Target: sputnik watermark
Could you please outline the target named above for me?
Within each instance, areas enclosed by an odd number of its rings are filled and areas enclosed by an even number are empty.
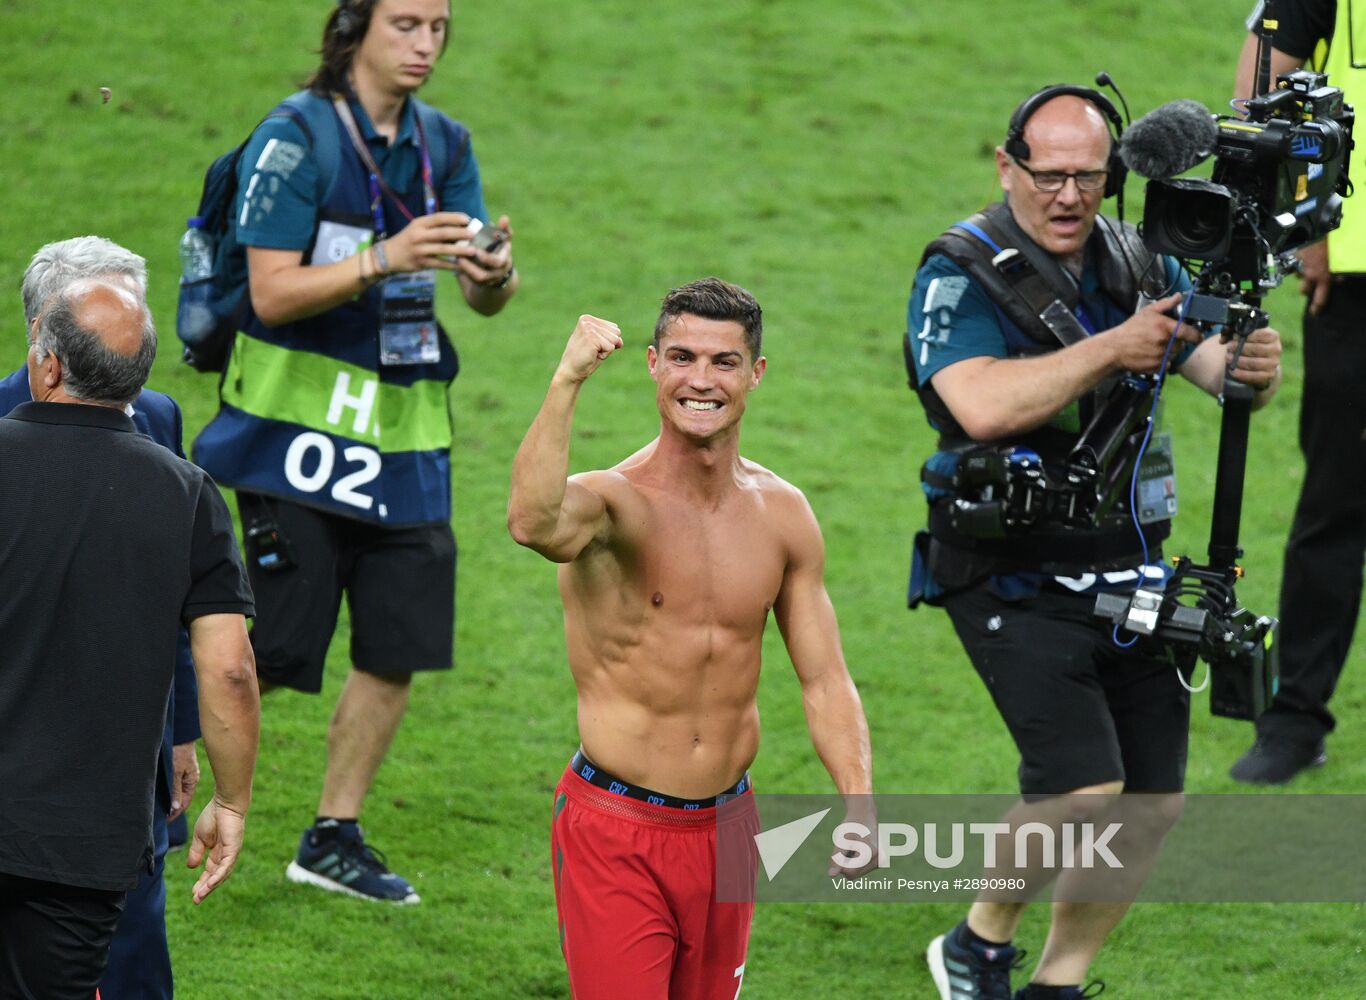
[[[752,836],[768,881],[772,881],[832,809],[828,808]]]
[[[1026,823],[1012,828],[1009,823],[924,823],[919,826],[885,821],[872,828],[861,823],[845,821],[831,831],[832,850],[844,858],[843,868],[863,870],[873,861],[876,841],[876,868],[891,868],[895,858],[911,857],[919,850],[925,862],[938,870],[960,869],[969,859],[969,838],[980,838],[980,851],[974,851],[971,859],[989,870],[998,867],[998,855],[1012,852],[1014,867],[1021,870],[1032,865],[1048,870],[1091,869],[1101,864],[1116,870],[1126,867],[1110,848],[1110,841],[1124,829],[1121,822],[1109,822],[1100,829],[1096,823],[1063,823],[1058,831],[1045,823]],[[752,836],[766,877],[771,883],[831,810],[827,808]],[[946,854],[941,852],[940,845],[945,827],[949,846]],[[837,888],[843,888],[851,882],[838,875],[833,879]],[[896,880],[886,880],[878,888],[907,888],[895,885]],[[911,880],[919,888],[939,884],[932,879],[923,887],[924,880]],[[874,887],[868,882],[860,882],[857,888]]]
[[[968,859],[968,837],[980,837],[982,849],[972,856],[988,870],[998,867],[998,849],[1002,836],[1013,846],[1013,867],[1020,870],[1032,866],[1054,871],[1097,868],[1099,862],[1114,870],[1125,867],[1108,845],[1123,828],[1122,822],[1110,822],[1100,829],[1096,823],[1063,823],[1058,831],[1043,823],[1026,823],[1012,828],[1007,822],[988,823],[926,823],[919,827],[902,823],[879,823],[876,827],[876,868],[891,868],[894,858],[914,856],[919,848],[926,863],[937,869],[959,869]],[[847,868],[862,869],[874,858],[873,848],[868,841],[875,832],[862,823],[846,822],[837,826],[832,835],[834,849],[845,855]],[[949,827],[949,853],[940,854],[941,828]]]
[[[1366,828],[1366,795],[1190,795],[1152,794],[1031,797],[971,795],[882,795],[871,797],[747,794],[718,807],[716,850],[717,899],[727,901],[803,901],[930,902],[1048,898],[1073,902],[1290,902],[1366,902],[1366,866],[1361,866],[1361,830]]]

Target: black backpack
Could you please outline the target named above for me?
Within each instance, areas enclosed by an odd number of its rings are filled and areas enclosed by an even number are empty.
[[[182,360],[197,371],[223,372],[236,334],[246,309],[248,279],[245,250],[237,241],[233,214],[238,186],[238,165],[250,135],[240,145],[216,158],[206,171],[197,215],[202,219],[201,230],[213,249],[213,267],[210,276],[188,283],[181,279],[175,329],[184,346]],[[327,195],[339,166],[336,142],[314,143],[315,132],[325,123],[319,121],[320,111],[331,117],[334,113],[329,103],[308,102],[306,92],[287,97],[262,120],[287,116],[298,124],[315,156],[318,166],[320,195]]]

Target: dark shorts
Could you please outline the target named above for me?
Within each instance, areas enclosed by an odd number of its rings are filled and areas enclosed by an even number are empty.
[[[1008,728],[1020,754],[1019,784],[1025,795],[1049,795],[1120,780],[1130,792],[1181,792],[1187,760],[1190,697],[1160,644],[1142,639],[1128,649],[1115,646],[1109,624],[1092,617],[1095,596],[1045,591],[1022,601],[1008,602],[993,594],[986,581],[944,600],[959,637]]]
[[[81,888],[0,873],[0,997],[32,997],[47,1000],[92,1000],[109,956],[111,939],[124,904],[125,892]]]
[[[273,572],[262,569],[248,553],[247,568],[257,604],[251,639],[261,680],[313,694],[320,691],[326,653],[337,624],[342,594],[346,594],[351,620],[351,661],[356,670],[379,675],[405,675],[416,671],[449,669],[452,664],[455,605],[456,544],[449,524],[399,528],[383,528],[278,499],[240,491],[237,495],[244,536],[262,516],[272,518],[286,539],[294,567]]]
[[[723,834],[749,843],[758,831],[757,812],[751,808],[730,811],[718,819],[717,806],[677,807],[662,805],[605,790],[593,783],[600,770],[585,778],[570,767],[556,787],[552,824],[552,864],[561,942],[575,1000],[712,1000],[736,996],[741,985],[753,910],[751,882],[748,902],[718,902],[715,891],[718,826]]]

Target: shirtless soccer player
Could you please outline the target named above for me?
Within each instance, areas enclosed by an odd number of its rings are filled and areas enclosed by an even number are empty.
[[[813,744],[855,819],[868,810],[872,788],[869,738],[860,700],[843,661],[835,615],[823,582],[824,547],[817,521],[801,492],[738,453],[739,429],[747,398],[763,377],[761,309],[747,291],[713,277],[674,290],[666,297],[647,356],[662,421],[658,438],[613,468],[566,477],[573,409],[584,381],[624,342],[615,323],[581,316],[513,466],[508,527],[516,540],[558,563],[569,661],[578,691],[578,723],[582,745],[555,791],[552,850],[562,943],[575,1000],[733,1000],[743,974],[753,904],[715,901],[716,797],[749,793],[748,767],[758,751],[759,723],[756,701],[762,634],[772,610],[797,673]]]

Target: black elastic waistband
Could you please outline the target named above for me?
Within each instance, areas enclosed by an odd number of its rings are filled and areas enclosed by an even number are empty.
[[[733,787],[725,789],[716,796],[704,799],[686,799],[664,794],[642,786],[629,784],[603,770],[589,760],[580,748],[571,760],[570,767],[578,776],[593,785],[612,793],[651,804],[686,810],[716,807],[725,797],[743,794],[751,788],[750,776],[746,773]]]

